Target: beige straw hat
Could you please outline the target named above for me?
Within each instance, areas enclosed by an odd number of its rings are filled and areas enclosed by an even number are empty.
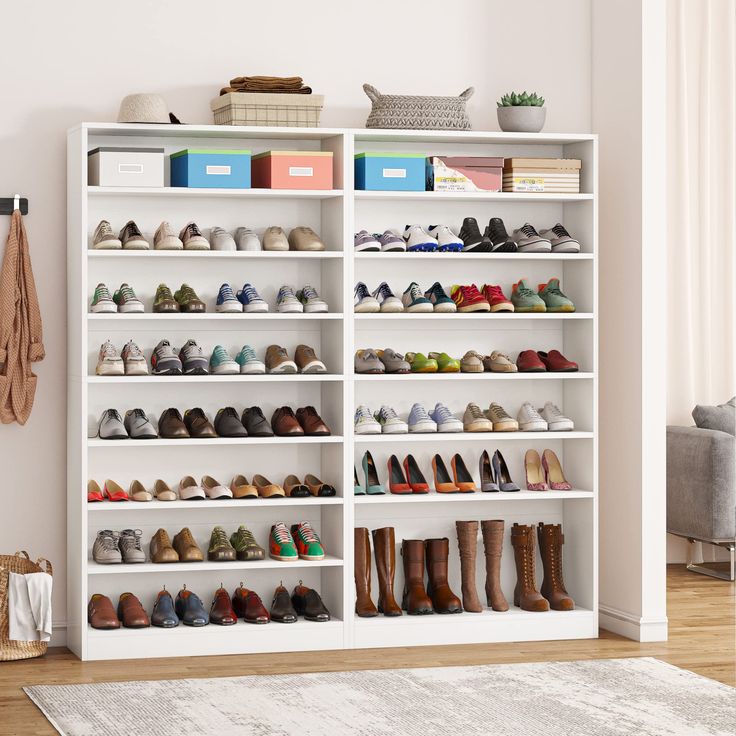
[[[117,123],[142,123],[167,124],[171,122],[180,122],[174,117],[170,116],[167,105],[163,97],[157,94],[145,93],[139,93],[126,96],[121,103]]]

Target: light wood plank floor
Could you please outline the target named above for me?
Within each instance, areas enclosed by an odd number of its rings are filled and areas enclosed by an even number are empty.
[[[0,734],[29,736],[55,734],[53,730],[19,688],[24,685],[92,682],[141,679],[146,680],[280,673],[459,665],[651,656],[736,687],[736,613],[734,585],[685,571],[683,566],[671,566],[668,572],[668,611],[670,640],[664,643],[639,644],[606,632],[597,640],[511,644],[453,646],[297,654],[248,655],[178,659],[132,660],[117,662],[81,663],[65,649],[50,650],[46,658],[0,664]]]

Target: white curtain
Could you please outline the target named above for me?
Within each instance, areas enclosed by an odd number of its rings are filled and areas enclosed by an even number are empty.
[[[695,404],[722,403],[734,395],[736,280],[736,101],[736,0],[668,0],[667,76],[668,92],[667,168],[668,222],[662,233],[666,233],[669,258],[666,284],[648,284],[645,288],[661,289],[668,295],[661,308],[668,309],[669,325],[667,367],[669,424],[692,424],[690,413]],[[651,366],[649,370],[666,370],[663,366]]]

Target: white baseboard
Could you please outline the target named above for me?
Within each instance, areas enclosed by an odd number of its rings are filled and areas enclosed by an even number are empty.
[[[60,621],[56,622],[52,622],[52,636],[48,646],[55,647],[62,647],[66,646],[66,633],[67,625],[66,621]]]
[[[668,637],[668,618],[646,618],[604,605],[599,605],[599,624],[601,628],[639,642],[649,642],[666,641]]]

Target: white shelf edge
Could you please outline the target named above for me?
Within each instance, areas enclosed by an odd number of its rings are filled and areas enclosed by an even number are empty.
[[[191,439],[193,438],[172,439],[132,440],[134,439],[111,440],[96,438],[87,438],[87,448],[128,449],[140,449],[144,448],[151,449],[163,447],[216,447],[237,446],[244,447],[260,445],[270,445],[274,446],[298,444],[338,444],[343,442],[343,436],[334,436],[316,437],[312,436],[284,437],[213,438]]]
[[[132,321],[156,321],[169,322],[177,324],[182,323],[204,321],[243,322],[260,320],[273,321],[287,321],[291,320],[310,321],[320,321],[341,320],[344,316],[340,313],[219,313],[213,312],[186,314],[177,313],[167,314],[146,312],[137,314],[103,313],[87,313],[87,319],[92,322],[117,321],[127,322]]]
[[[486,312],[456,313],[404,313],[354,313],[354,318],[359,321],[390,322],[404,320],[429,321],[439,320],[466,321],[485,321],[489,323],[502,320],[513,320],[517,321],[526,320],[594,320],[594,314],[585,312],[560,313],[540,312],[532,313],[498,312],[494,313]]]
[[[419,373],[397,374],[357,374],[351,377],[357,382],[366,383],[389,381],[417,381],[421,382],[428,381],[492,381],[513,382],[521,380],[592,380],[596,375],[592,372],[538,372],[496,373],[492,372],[474,373]]]
[[[507,612],[497,612],[485,607],[482,612],[476,613],[464,612],[460,614],[448,615],[435,614],[420,616],[410,616],[405,613],[401,616],[392,617],[379,615],[371,618],[354,617],[354,625],[358,628],[386,628],[422,626],[440,626],[466,625],[481,622],[492,628],[494,620],[507,622],[511,620],[520,622],[542,621],[562,617],[566,618],[587,617],[594,613],[590,609],[577,607],[571,611],[561,611],[533,612],[525,611],[511,605]]]
[[[214,509],[229,510],[242,508],[253,509],[268,509],[272,512],[282,507],[343,505],[344,501],[343,497],[338,496],[328,497],[318,497],[310,496],[301,498],[284,497],[269,499],[264,498],[184,501],[180,500],[172,501],[163,501],[153,500],[149,502],[111,502],[107,501],[88,503],[87,507],[88,513],[121,513],[140,512],[147,513],[152,511],[185,509],[195,512],[200,509]]]
[[[446,494],[433,492],[425,494],[392,494],[388,492],[383,495],[363,495],[355,496],[355,504],[360,506],[387,505],[409,503],[427,504],[446,503],[467,503],[480,502],[484,503],[507,502],[526,502],[560,500],[593,499],[595,494],[591,491],[587,491],[574,489],[570,491],[532,491],[506,492],[483,492]]]
[[[181,375],[177,376],[163,375],[133,376],[87,376],[85,380],[89,385],[103,385],[112,384],[119,385],[162,384],[178,384],[182,383],[205,384],[216,384],[239,383],[247,384],[256,383],[319,383],[340,382],[344,381],[344,376],[336,374],[289,374],[275,375],[271,374],[255,375],[228,375],[222,376],[209,374],[201,376],[197,375]]]
[[[591,439],[595,437],[594,432],[580,431],[556,432],[545,431],[543,432],[520,431],[516,432],[494,432],[422,433],[355,435],[354,440],[356,444],[432,442],[446,443],[484,442],[491,444],[497,441],[513,441],[532,442],[554,440],[568,440]]]
[[[318,200],[325,199],[342,198],[344,194],[343,190],[296,190],[255,188],[241,189],[174,187],[115,187],[87,186],[87,195],[91,197],[164,197],[233,198],[262,199],[311,199]]]
[[[355,190],[354,195],[355,201],[368,200],[428,201],[459,202],[475,201],[504,202],[522,202],[526,203],[537,202],[555,202],[568,203],[594,201],[596,195],[589,193],[527,193],[505,192],[445,192],[423,191],[389,191]]]
[[[147,258],[182,259],[205,259],[209,258],[222,259],[264,260],[277,259],[322,260],[341,259],[345,252],[328,250],[315,252],[303,251],[217,251],[213,250],[201,251],[186,251],[160,250],[150,249],[146,250],[120,249],[110,250],[102,249],[98,250],[89,248],[87,252],[89,258],[97,259],[132,258],[142,257]]]
[[[452,253],[437,252],[433,253],[395,252],[363,252],[354,254],[354,259],[362,261],[370,261],[375,260],[381,263],[388,261],[405,260],[421,263],[446,260],[463,262],[467,260],[482,260],[491,263],[500,260],[504,261],[531,260],[564,262],[567,261],[587,261],[594,260],[596,254],[590,253],[571,253],[567,254],[553,253],[474,253],[470,252]]]

